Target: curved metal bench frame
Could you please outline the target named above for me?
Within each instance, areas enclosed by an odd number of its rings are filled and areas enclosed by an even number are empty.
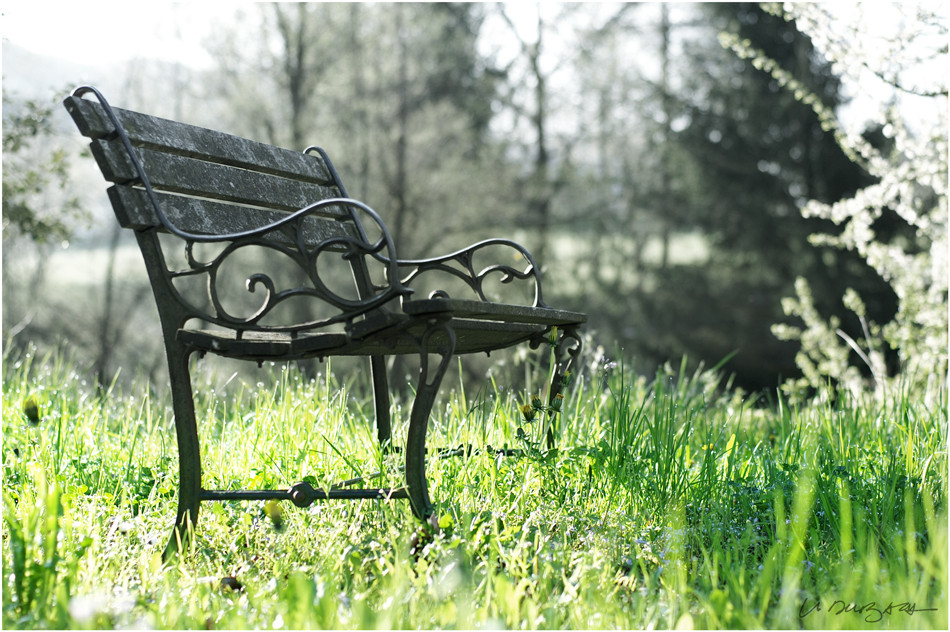
[[[159,311],[173,400],[180,474],[177,516],[164,556],[178,552],[194,529],[202,502],[229,500],[289,500],[301,508],[322,499],[407,498],[416,517],[424,520],[433,512],[425,473],[427,429],[434,401],[452,355],[495,350],[525,342],[533,347],[553,343],[555,363],[548,404],[553,405],[582,345],[577,330],[587,320],[584,314],[552,309],[543,302],[539,270],[527,249],[509,239],[489,239],[448,255],[420,260],[400,260],[384,220],[367,204],[349,197],[325,150],[313,146],[301,154],[198,127],[112,107],[96,88],[80,87],[63,102],[83,135],[91,138],[93,154],[110,186],[108,194],[120,225],[135,231]],[[330,489],[315,489],[304,481],[279,490],[204,490],[190,366],[191,355],[208,353],[257,362],[349,355],[369,357],[372,376],[377,437],[384,449],[393,449],[386,355],[417,354],[421,363],[405,446],[405,486],[396,488],[349,488],[350,481]],[[285,288],[271,275],[259,271],[246,276],[246,291],[264,290],[258,308],[242,315],[226,304],[218,287],[223,269],[246,249],[259,249],[292,263],[307,283]],[[339,257],[350,264],[356,296],[344,296],[322,278],[321,257]],[[533,284],[533,302],[528,305],[491,303],[484,285],[488,282]],[[274,325],[271,319],[286,302],[319,301],[330,307],[330,315]],[[438,289],[423,299],[415,299],[413,285],[434,276],[459,282],[470,291],[466,298],[455,298]],[[510,249],[528,264],[523,269],[500,263],[477,269],[474,260],[483,250]],[[168,262],[161,235],[174,235],[184,247],[186,266],[174,269]],[[179,290],[179,283],[196,280],[205,282],[208,296],[199,303]],[[546,440],[553,447],[556,430],[550,425]]]

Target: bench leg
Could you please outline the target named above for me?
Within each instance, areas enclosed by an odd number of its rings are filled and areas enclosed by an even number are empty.
[[[385,356],[372,356],[370,360],[374,395],[375,418],[379,443],[385,448],[391,440],[391,426],[388,381]]]
[[[566,328],[559,331],[554,347],[553,354],[554,369],[550,386],[548,403],[549,409],[555,411],[550,419],[546,434],[547,446],[549,450],[554,448],[557,434],[557,420],[561,413],[561,405],[560,396],[564,387],[568,381],[576,359],[581,352],[582,342],[575,328]]]
[[[406,446],[406,480],[409,498],[414,516],[421,520],[427,519],[432,512],[425,472],[425,443],[429,417],[438,391],[454,351],[455,343],[455,335],[451,328],[444,324],[434,324],[426,333],[421,343],[420,364],[420,377],[411,413]],[[429,353],[439,354],[441,359],[433,374],[429,376]],[[437,342],[433,340],[434,335],[440,337]]]
[[[163,553],[163,559],[167,560],[185,547],[190,537],[198,518],[201,475],[200,453],[189,367],[190,352],[173,343],[167,346],[168,359],[179,459],[180,477],[178,507],[174,528],[169,541]]]

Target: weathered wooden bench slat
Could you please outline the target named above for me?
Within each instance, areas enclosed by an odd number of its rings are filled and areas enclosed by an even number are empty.
[[[138,158],[145,167],[151,185],[157,190],[197,196],[281,210],[294,211],[326,198],[341,197],[335,189],[315,184],[287,180],[271,175],[160,152],[136,148]],[[106,179],[119,184],[136,181],[139,177],[121,142],[96,140],[92,144],[92,151]]]
[[[163,150],[176,154],[324,185],[333,186],[333,178],[319,156],[309,155],[212,130],[118,108],[112,108],[135,146]],[[102,105],[81,97],[69,96],[65,101],[65,105],[83,135],[92,139],[111,138],[115,130]]]
[[[168,220],[181,230],[195,234],[210,235],[248,231],[279,221],[287,216],[286,212],[238,206],[206,199],[155,192],[156,197]],[[163,227],[145,191],[123,185],[116,185],[107,190],[121,227],[137,230]],[[320,212],[301,220],[303,242],[308,245],[316,245],[328,239],[339,237],[357,237],[356,226],[349,220],[349,214],[335,207],[327,207]],[[288,232],[274,231],[262,237],[283,243],[290,243]]]
[[[554,309],[495,303],[488,303],[473,300],[436,298],[432,299],[406,300],[403,304],[403,311],[410,315],[420,315],[432,313],[451,313],[453,317],[478,319],[492,321],[502,321],[510,323],[532,323],[553,326],[575,324],[580,324],[586,321],[586,315],[580,313]]]

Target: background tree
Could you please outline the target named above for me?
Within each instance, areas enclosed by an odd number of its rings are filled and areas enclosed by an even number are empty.
[[[524,239],[536,259],[555,270],[564,253],[548,247],[557,234],[563,232],[566,224],[577,219],[575,209],[559,212],[559,198],[572,183],[572,150],[579,141],[576,115],[572,110],[577,96],[563,83],[575,60],[576,28],[564,28],[586,19],[585,12],[577,5],[552,5],[536,4],[529,10],[523,5],[507,5],[499,3],[494,6],[494,12],[503,26],[505,36],[496,41],[504,42],[510,51],[493,51],[494,62],[503,67],[507,79],[499,99],[499,120],[503,121],[495,131],[501,136],[497,140],[506,146],[507,166],[514,174],[511,203],[516,224],[524,230]]]
[[[476,160],[484,146],[495,77],[479,58],[475,49],[483,8],[474,4],[396,4],[367,7],[332,4],[260,5],[260,26],[248,29],[247,19],[222,28],[210,46],[219,66],[217,92],[225,96],[220,107],[236,130],[266,141],[302,149],[310,144],[324,144],[352,195],[363,199],[384,213],[405,257],[419,252],[437,237],[414,230],[417,225],[439,225],[438,240],[471,225],[477,208],[464,208],[487,161]]]
[[[43,336],[42,324],[33,320],[44,305],[41,299],[46,287],[47,263],[51,253],[69,239],[77,225],[85,219],[78,197],[71,191],[69,174],[70,154],[50,141],[54,134],[52,112],[57,103],[28,99],[20,99],[4,91],[3,98],[3,170],[2,187],[3,281],[3,336],[5,345],[25,331],[26,337]]]
[[[369,128],[371,132],[370,189],[361,195],[384,210],[400,246],[401,256],[425,256],[467,243],[474,226],[483,226],[490,218],[504,215],[492,201],[494,194],[484,186],[502,172],[495,154],[491,152],[487,132],[498,73],[480,58],[476,49],[484,11],[480,4],[456,4],[400,4],[383,6],[372,21],[373,31],[363,31],[368,39]],[[350,161],[344,149],[344,166]]]
[[[642,361],[645,371],[656,358],[648,358],[641,341],[656,336],[645,310],[676,250],[676,261],[683,257],[682,248],[672,243],[692,231],[682,189],[695,165],[682,163],[681,148],[671,139],[682,115],[673,90],[679,70],[681,41],[691,25],[690,11],[677,8],[674,16],[666,5],[642,6],[628,4],[602,16],[581,33],[581,52],[575,66],[581,99],[577,155],[578,169],[585,179],[568,188],[560,204],[574,211],[573,227],[586,237],[585,257],[578,262],[588,282],[579,290],[599,327]]]
[[[867,174],[847,158],[811,108],[799,102],[766,73],[748,60],[728,59],[729,51],[712,48],[708,38],[687,41],[683,50],[688,62],[679,99],[683,118],[682,129],[671,136],[682,160],[691,165],[674,176],[681,180],[691,223],[701,229],[709,248],[709,259],[701,263],[673,266],[664,271],[657,291],[645,303],[649,320],[671,325],[648,343],[657,357],[682,355],[710,359],[736,354],[728,365],[740,383],[754,388],[767,387],[776,375],[795,375],[794,346],[775,339],[770,325],[781,318],[781,298],[789,293],[796,276],[811,279],[821,307],[835,314],[845,310],[839,299],[846,287],[859,287],[875,301],[867,306],[877,316],[893,312],[893,293],[859,257],[809,244],[806,236],[821,228],[821,220],[802,218],[796,209],[804,199],[838,200],[870,182]],[[701,6],[712,28],[753,44],[787,66],[832,110],[843,105],[840,85],[829,64],[818,57],[809,39],[792,25],[752,4],[710,4]]]
[[[50,148],[48,143],[44,144],[53,135],[52,112],[57,103],[33,100],[20,100],[4,91],[3,98],[3,136],[4,174],[2,185],[3,197],[3,218],[2,222],[4,238],[26,237],[38,243],[46,243],[68,239],[74,227],[74,222],[82,217],[77,196],[64,196],[59,202],[48,199],[57,192],[66,190],[70,163],[68,154],[60,148]]]
[[[801,212],[834,224],[835,230],[811,235],[812,242],[859,255],[879,274],[897,296],[897,312],[882,326],[867,307],[868,297],[861,289],[849,287],[844,296],[850,322],[861,322],[861,336],[846,332],[842,317],[819,308],[809,279],[800,278],[796,283],[796,296],[785,301],[785,311],[801,324],[776,326],[777,335],[801,343],[797,359],[804,377],[787,385],[793,393],[831,378],[854,391],[863,389],[862,373],[870,371],[878,396],[887,395],[897,375],[902,389],[947,384],[948,307],[947,174],[947,24],[930,5],[919,4],[889,23],[889,32],[876,36],[861,9],[845,18],[821,6],[794,5],[788,14],[772,7],[777,17],[792,20],[819,42],[823,52],[853,85],[861,85],[864,95],[879,94],[873,105],[870,132],[846,128],[831,110],[785,66],[743,42],[732,42],[733,49],[767,69],[773,78],[815,111],[825,128],[833,132],[844,153],[873,176],[873,182],[850,196],[832,203],[812,197]],[[887,353],[896,353],[898,363],[888,363]]]

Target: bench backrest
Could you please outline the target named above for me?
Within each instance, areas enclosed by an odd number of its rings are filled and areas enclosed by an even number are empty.
[[[106,180],[114,184],[107,191],[120,225],[137,231],[154,289],[157,282],[168,296],[156,299],[181,303],[179,320],[195,318],[217,325],[242,330],[301,330],[352,320],[406,292],[393,281],[374,279],[369,269],[372,262],[393,266],[397,257],[387,231],[373,211],[357,202],[346,200],[346,192],[326,154],[317,148],[301,153],[199,127],[109,106],[95,89],[80,89],[63,102],[82,134],[91,139],[92,152]],[[247,291],[263,285],[268,295],[249,313],[237,314],[225,305],[219,286],[221,273],[232,254],[251,246],[275,250],[293,263],[303,284],[288,286],[267,273],[246,274]],[[335,307],[332,313],[314,317],[272,319],[279,305],[300,298],[318,299]],[[172,233],[186,241],[185,270],[169,266],[157,233]],[[327,253],[343,256],[352,273],[350,291],[340,291],[338,280],[325,280]],[[200,306],[178,288],[179,280],[198,276],[205,277],[209,301]],[[220,252],[199,261],[195,251],[205,242],[216,245]],[[81,97],[85,92],[95,92],[99,102]],[[305,213],[297,211],[321,203]]]

